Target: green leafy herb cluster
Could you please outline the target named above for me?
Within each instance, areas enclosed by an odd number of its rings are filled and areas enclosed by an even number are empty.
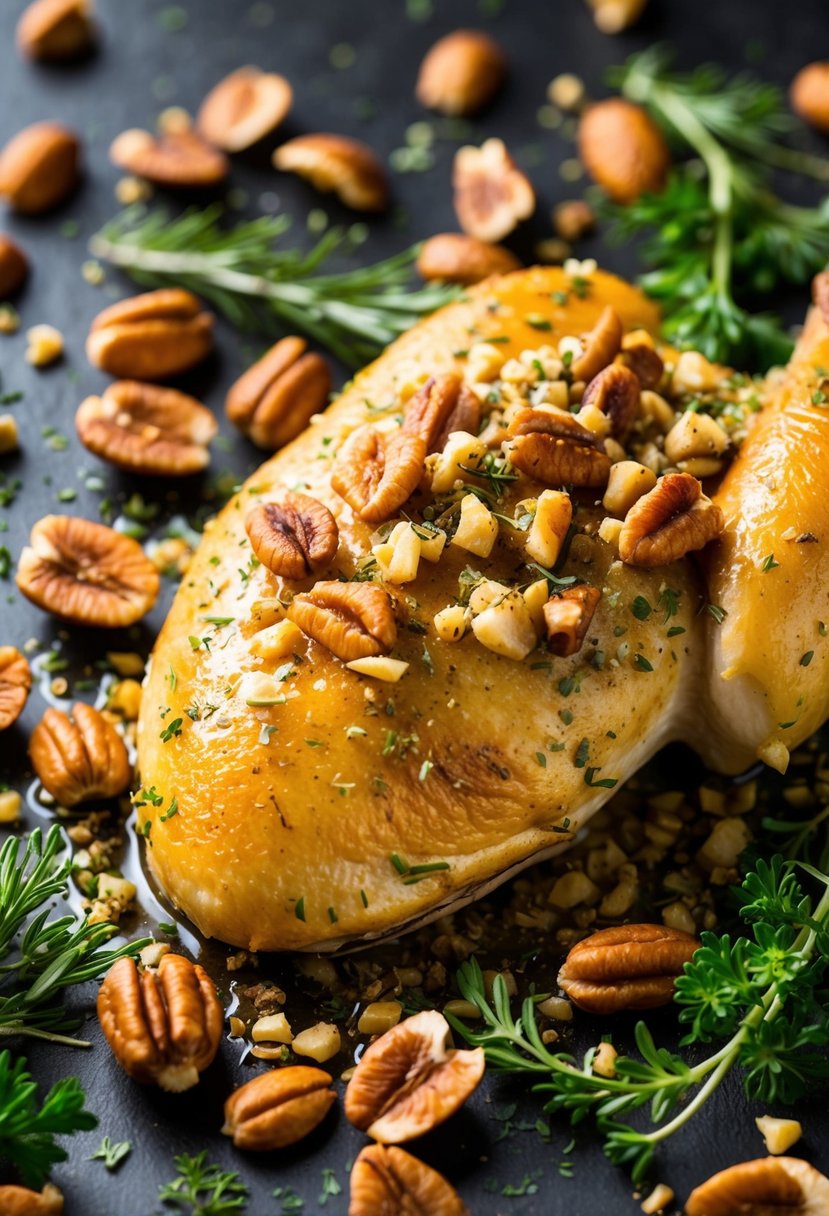
[[[36,1086],[23,1059],[13,1061],[8,1049],[0,1052],[0,1158],[15,1165],[24,1184],[34,1187],[40,1187],[54,1165],[67,1159],[66,1151],[55,1142],[54,1136],[93,1129],[97,1122],[95,1116],[85,1109],[85,1095],[76,1077],[63,1078],[52,1087],[39,1107],[37,1102]]]
[[[177,1172],[177,1177],[160,1189],[159,1198],[164,1204],[186,1216],[222,1216],[245,1211],[249,1190],[237,1172],[221,1170],[218,1165],[208,1162],[206,1150],[194,1156],[185,1154],[175,1157],[174,1162]]]

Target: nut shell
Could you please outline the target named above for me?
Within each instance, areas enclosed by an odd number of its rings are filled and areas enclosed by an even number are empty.
[[[211,352],[213,344],[213,317],[193,294],[183,289],[172,288],[148,292],[119,302],[105,309],[93,320],[86,344],[86,352],[91,364],[114,376],[140,380],[157,380],[180,374],[201,361]]]
[[[691,934],[662,925],[634,924],[614,927],[597,932],[572,947],[558,975],[558,984],[574,1004],[585,1011],[597,1014],[609,1014],[624,1010],[653,1008],[671,1001],[675,981],[700,944]]]
[[[384,210],[388,204],[389,194],[386,173],[382,163],[372,149],[357,140],[333,134],[321,133],[295,137],[280,146],[273,154],[273,164],[280,171],[293,172],[309,181],[319,192],[335,192],[341,202],[355,210],[372,212]]]
[[[235,1090],[225,1103],[223,1133],[232,1137],[234,1146],[242,1150],[261,1151],[283,1148],[299,1142],[320,1124],[336,1099],[331,1076],[321,1069],[299,1065],[273,1070],[258,1076]]]
[[[132,958],[120,958],[106,975],[98,994],[97,1010],[102,1029],[117,1061],[130,1077],[143,1084],[155,1084],[165,1091],[178,1092],[191,1088],[216,1056],[223,1029],[223,1010],[213,983],[202,967],[179,955],[170,953],[163,956],[156,972],[148,969],[140,974]]]
[[[16,28],[16,40],[19,51],[28,58],[49,61],[65,61],[81,57],[90,50],[96,39],[90,0],[34,0],[22,13]]]
[[[77,137],[65,127],[57,123],[47,121],[33,124],[25,128],[12,138],[0,152],[0,195],[5,196],[16,211],[26,214],[39,214],[53,209],[65,200],[74,189],[78,181],[80,146]]]
[[[338,545],[338,527],[330,510],[322,503],[308,495],[286,490],[279,501],[260,504],[249,512],[245,521],[246,531],[256,557],[276,575],[289,579],[301,579],[333,561]]]
[[[229,163],[224,153],[210,145],[195,131],[189,128],[175,129],[156,136],[147,131],[135,128],[124,131],[111,144],[109,154],[112,162],[129,173],[159,185],[176,189],[204,189],[220,184],[229,174]]]
[[[808,1163],[798,1158],[771,1156],[737,1164],[716,1174],[695,1189],[690,1196],[685,1207],[686,1216],[803,1216],[820,1216],[829,1211],[829,1180]]]
[[[422,246],[417,259],[417,270],[426,281],[436,280],[464,285],[472,285],[494,274],[503,274],[520,269],[521,263],[510,251],[501,246],[482,241],[466,234],[454,233],[442,233],[429,238]]]
[[[790,96],[792,108],[803,120],[824,133],[829,133],[829,61],[809,63],[797,73],[791,85]]]
[[[363,1055],[348,1085],[345,1096],[345,1114],[350,1121],[377,1141],[386,1144],[404,1143],[431,1130],[456,1112],[478,1085],[484,1073],[483,1049],[455,1050],[451,1048],[451,1033],[445,1018],[438,1011],[426,1010],[403,1021],[372,1043]]]
[[[290,111],[293,100],[293,91],[288,81],[280,75],[264,72],[255,66],[245,66],[234,71],[218,83],[206,96],[197,114],[196,127],[203,138],[215,147],[229,153],[239,152],[252,146],[279,127]]]
[[[545,411],[527,408],[520,411],[512,421],[508,430],[511,463],[527,476],[548,486],[559,488],[566,486],[600,487],[606,484],[612,462],[605,452],[603,441],[568,415],[557,416]]]
[[[721,509],[703,494],[699,480],[688,473],[669,473],[661,477],[653,489],[641,497],[627,513],[619,537],[619,555],[626,564],[644,567],[654,567],[677,560],[689,552],[701,549],[722,532],[725,523]]]
[[[468,1209],[454,1189],[444,1177],[421,1161],[400,1148],[374,1144],[363,1149],[355,1161],[350,1174],[350,1197],[348,1216],[469,1216]]]
[[[233,384],[226,397],[225,408],[228,419],[262,449],[268,451],[278,450],[304,430],[313,415],[325,409],[331,386],[330,370],[324,358],[316,352],[306,352],[307,344],[304,339],[292,335],[280,340]]]
[[[449,435],[456,431],[463,431],[474,435],[478,433],[481,417],[480,401],[456,373],[447,373],[440,376],[429,378],[407,404],[402,429],[405,434],[418,435],[425,443],[427,453],[442,452]]]
[[[159,574],[136,541],[106,526],[80,518],[52,515],[39,520],[32,529],[29,545],[21,552],[16,577],[17,588],[33,603],[63,620],[76,624],[110,628],[129,626],[140,619],[154,606],[159,590]]]
[[[369,423],[354,430],[338,451],[331,478],[331,486],[365,522],[379,523],[388,519],[408,500],[420,481],[426,452],[426,441],[418,434],[409,434],[405,430],[389,435],[381,432]]]
[[[491,243],[500,241],[511,233],[521,221],[528,218],[535,209],[535,193],[529,180],[514,163],[503,141],[493,138],[485,141],[481,147],[467,146],[460,148],[454,157],[452,178],[454,207],[460,225],[465,233],[480,240]]]
[[[643,194],[660,192],[664,187],[671,161],[669,149],[660,130],[642,107],[621,98],[612,98],[594,104],[587,109],[581,118],[578,137],[581,160],[591,177],[616,201],[623,204],[633,202]]]
[[[72,718],[50,706],[32,733],[29,745],[29,753],[35,771],[45,789],[63,806],[72,807],[86,801],[115,797],[128,788],[131,778],[131,767],[123,739],[99,711],[84,703],[76,703],[72,709]]]
[[[287,610],[287,616],[307,635],[324,646],[344,662],[389,652],[396,640],[397,630],[389,596],[381,587],[366,583],[347,583],[329,581],[318,583],[310,592],[295,596]]]
[[[101,397],[89,396],[79,407],[75,419],[78,436],[88,450],[118,467],[134,473],[166,477],[193,474],[204,469],[209,462],[208,445],[217,432],[217,424],[211,412],[197,400],[176,390],[134,381],[118,381],[108,386]]]
[[[0,235],[0,301],[9,298],[18,291],[27,277],[29,268],[27,259],[18,246],[8,237]]]
[[[30,667],[25,657],[13,646],[0,646],[0,731],[8,729],[19,717],[25,705],[32,682]]]
[[[506,59],[499,45],[491,37],[479,31],[462,29],[446,35],[433,45],[422,61],[416,87],[416,97],[421,104],[449,116],[464,116],[474,114],[490,101],[503,84],[506,74]]]

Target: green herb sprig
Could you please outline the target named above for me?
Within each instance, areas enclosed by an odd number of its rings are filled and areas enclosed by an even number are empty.
[[[194,1156],[185,1154],[175,1157],[174,1162],[178,1176],[159,1190],[159,1200],[186,1216],[228,1216],[245,1210],[249,1190],[236,1171],[223,1171],[215,1163],[208,1163],[206,1150]]]
[[[93,1129],[97,1123],[95,1116],[85,1109],[85,1094],[78,1079],[73,1077],[63,1078],[52,1087],[39,1106],[37,1100],[37,1088],[22,1057],[13,1061],[8,1049],[0,1052],[0,1157],[16,1166],[24,1185],[40,1187],[54,1164],[67,1160],[67,1152],[56,1143],[54,1137]]]
[[[416,289],[409,287],[410,272],[418,251],[416,247],[371,265],[325,275],[318,273],[320,266],[335,253],[347,253],[351,247],[348,236],[338,229],[329,229],[309,252],[276,247],[290,224],[289,216],[263,217],[231,227],[221,225],[222,208],[216,204],[203,210],[192,209],[172,221],[163,211],[128,208],[89,241],[93,255],[126,271],[137,283],[152,287],[173,284],[193,290],[211,303],[241,330],[270,335],[288,330],[308,335],[352,367],[371,359],[419,319],[459,295],[457,289],[439,284]]]

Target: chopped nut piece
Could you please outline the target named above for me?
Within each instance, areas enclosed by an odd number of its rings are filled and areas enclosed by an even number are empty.
[[[717,1173],[694,1190],[686,1203],[685,1216],[733,1216],[737,1213],[745,1213],[778,1211],[795,1216],[822,1216],[829,1208],[829,1180],[804,1160],[788,1157],[769,1157],[741,1163]]]
[[[208,445],[218,430],[213,414],[194,398],[176,390],[129,380],[115,382],[107,387],[101,397],[91,396],[83,401],[76,414],[76,427],[80,440],[90,451],[120,468],[136,473],[159,476],[180,476],[193,474],[205,468],[209,461]]]
[[[272,1042],[284,1044],[290,1044],[293,1039],[293,1033],[286,1016],[283,1012],[262,1016],[254,1023],[251,1029],[251,1036],[254,1042]]]
[[[382,1034],[391,1029],[399,1023],[403,1010],[402,1005],[396,1000],[369,1003],[362,1012],[359,1019],[357,1029],[360,1034],[373,1035]]]
[[[225,154],[204,140],[192,127],[185,113],[185,120],[166,124],[159,122],[160,133],[157,137],[147,130],[133,128],[122,132],[112,143],[109,150],[110,159],[115,165],[133,175],[158,185],[181,189],[201,189],[217,185],[228,176],[230,166]]]
[[[574,381],[591,381],[610,365],[620,349],[623,335],[623,327],[621,319],[615,309],[608,305],[603,309],[591,331],[585,335],[581,343],[582,351],[575,349],[570,369]]]
[[[517,168],[502,140],[492,138],[485,141],[481,147],[465,146],[459,149],[455,156],[453,167],[454,206],[461,228],[469,235],[486,242],[498,242],[510,234],[521,221],[527,219],[534,211],[536,202],[534,190],[528,178]]]
[[[703,457],[720,457],[728,447],[729,439],[723,428],[710,416],[692,411],[686,411],[680,415],[678,420],[666,436],[664,448],[666,456],[673,463]]]
[[[316,352],[307,352],[307,342],[300,337],[288,336],[278,342],[237,380],[228,392],[225,408],[228,419],[264,451],[276,451],[303,431],[313,416],[325,408],[331,386],[330,370],[324,358]]]
[[[303,632],[328,649],[344,662],[379,654],[391,649],[396,639],[397,629],[389,597],[380,587],[365,583],[343,583],[331,581],[318,583],[310,592],[295,596],[286,614]]]
[[[386,541],[372,547],[372,553],[386,581],[399,585],[412,581],[416,578],[422,550],[422,542],[415,527],[409,521],[401,521],[394,528]]]
[[[616,1069],[615,1064],[618,1053],[611,1043],[603,1041],[595,1051],[592,1061],[592,1072],[612,1080],[616,1075]]]
[[[434,623],[437,634],[442,641],[453,642],[461,640],[470,624],[472,619],[472,613],[461,605],[450,605],[438,612],[434,617]]]
[[[468,1210],[456,1191],[441,1175],[418,1159],[401,1149],[375,1144],[362,1149],[355,1162],[350,1175],[350,1191],[349,1216],[396,1216],[403,1213],[421,1213],[425,1216],[469,1216]]]
[[[802,1126],[798,1120],[774,1117],[765,1115],[755,1118],[755,1123],[764,1139],[766,1148],[769,1153],[776,1156],[784,1153],[796,1143],[802,1137]]]
[[[663,189],[670,164],[670,153],[662,133],[643,108],[625,99],[616,97],[593,104],[584,112],[579,125],[579,150],[585,168],[616,202],[626,204],[634,201],[645,192],[658,193]]]
[[[332,487],[364,521],[378,524],[390,518],[408,500],[420,481],[426,452],[426,442],[419,436],[399,431],[389,436],[368,423],[353,431],[338,452],[331,479]]]
[[[289,113],[293,100],[293,90],[285,78],[274,73],[267,73],[256,67],[246,66],[234,71],[217,84],[206,96],[197,114],[196,125],[199,132],[210,144],[230,153],[242,151],[257,143],[278,128]]]
[[[26,336],[27,340],[26,361],[34,367],[43,367],[51,365],[61,358],[64,348],[63,336],[55,327],[45,324],[41,324],[28,329]]]
[[[323,192],[334,192],[345,205],[359,211],[382,211],[388,206],[389,194],[385,169],[373,150],[357,140],[332,134],[309,134],[292,138],[277,148],[273,155],[273,164],[278,170],[295,173],[311,182],[316,189]]]
[[[597,588],[579,585],[564,590],[548,600],[544,606],[543,612],[549,651],[564,658],[579,652],[583,644],[597,607],[601,599],[601,591]]]
[[[417,261],[417,268],[423,279],[470,285],[475,284],[492,275],[509,273],[520,268],[521,264],[517,257],[502,246],[479,240],[469,235],[454,233],[444,233],[430,238],[421,246]]]
[[[538,638],[529,607],[520,592],[516,591],[504,594],[505,588],[500,588],[501,596],[497,601],[477,614],[472,621],[472,629],[478,641],[488,649],[504,657],[517,661],[523,660],[537,646]]]
[[[302,631],[290,620],[281,620],[255,633],[251,643],[251,652],[258,657],[270,662],[276,662],[286,658],[297,650],[302,640]]]
[[[39,214],[55,208],[67,198],[78,182],[80,145],[76,136],[66,128],[54,122],[40,122],[27,127],[11,139],[0,152],[0,195],[5,196],[16,211],[26,214]]]
[[[498,534],[498,523],[489,508],[475,494],[466,494],[461,502],[461,510],[458,526],[451,540],[451,544],[484,558],[490,555]]]
[[[645,1009],[668,1003],[672,997],[674,981],[700,944],[691,935],[662,926],[641,924],[620,926],[602,930],[575,945],[570,951],[558,975],[559,985],[576,1005],[590,1013],[607,1014],[627,1009]]]
[[[0,455],[4,455],[16,451],[19,446],[19,438],[16,420],[11,414],[0,415]]]
[[[22,803],[21,795],[16,791],[10,790],[0,791],[0,824],[6,825],[14,823],[19,820]]]
[[[81,57],[89,51],[94,42],[95,34],[90,0],[33,0],[24,11],[17,24],[16,33],[17,46],[21,53],[31,59],[49,61],[65,61]]]
[[[652,470],[634,460],[624,460],[613,465],[610,471],[608,482],[602,502],[606,510],[612,514],[624,518],[636,502],[645,494],[651,491],[657,485],[657,479]]]
[[[475,480],[474,473],[469,472],[479,467],[488,450],[485,442],[476,435],[459,429],[448,436],[442,451],[427,464],[431,471],[431,489],[433,494],[445,493],[453,488],[456,482],[470,482]]]
[[[574,870],[560,876],[556,881],[549,895],[549,903],[564,909],[570,909],[582,904],[591,904],[597,902],[601,893],[600,888],[582,871]]]
[[[292,491],[283,491],[280,501],[260,504],[249,512],[245,520],[245,529],[256,557],[274,573],[284,578],[293,580],[302,579],[332,561],[337,551],[339,531],[334,517],[325,505],[309,495]]]
[[[0,299],[6,299],[12,296],[20,289],[28,274],[28,262],[24,254],[17,244],[5,235],[0,235]]]
[[[213,343],[213,317],[193,294],[183,289],[169,288],[141,294],[110,306],[97,315],[92,323],[86,345],[87,356],[93,365],[114,376],[138,380],[158,380],[184,372],[202,360],[210,353]]]
[[[641,387],[638,376],[626,366],[616,363],[611,363],[595,376],[585,387],[579,415],[593,406],[607,416],[610,424],[610,433],[617,438],[624,438],[635,420],[639,406]]]
[[[367,656],[350,661],[346,665],[351,671],[390,683],[397,683],[409,669],[410,663],[386,656]]]
[[[545,490],[538,496],[534,516],[526,538],[525,549],[526,556],[546,568],[552,569],[558,560],[561,550],[572,520],[572,504],[568,494],[554,490]]]
[[[313,1059],[320,1063],[327,1061],[337,1054],[341,1049],[341,1038],[339,1029],[335,1024],[320,1022],[296,1035],[292,1043],[292,1049],[295,1054]]]
[[[121,736],[99,711],[83,703],[76,703],[72,708],[72,720],[62,712],[50,707],[32,733],[28,749],[34,769],[44,788],[63,805],[71,807],[88,800],[113,797],[124,792],[131,780],[131,768],[126,748]]]
[[[231,1136],[236,1148],[252,1151],[262,1151],[282,1148],[298,1143],[319,1125],[336,1099],[331,1076],[320,1069],[299,1065],[271,1071],[260,1075],[236,1089],[225,1102],[223,1134]]]
[[[558,236],[568,242],[577,241],[592,231],[596,222],[596,217],[592,207],[584,200],[570,200],[558,204],[553,211],[553,225]]]
[[[424,106],[450,116],[466,116],[477,112],[487,104],[502,85],[506,72],[506,62],[502,50],[492,38],[482,32],[462,29],[444,36],[432,46],[421,64],[416,89],[417,100]]]
[[[663,1183],[658,1183],[640,1206],[643,1212],[648,1216],[656,1216],[661,1213],[673,1203],[675,1198],[673,1190]]]

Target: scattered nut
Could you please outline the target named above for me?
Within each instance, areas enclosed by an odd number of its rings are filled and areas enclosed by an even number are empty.
[[[32,682],[31,672],[26,658],[13,646],[0,646],[0,731],[8,729],[19,717],[25,705]]]
[[[41,1192],[36,1192],[24,1187],[15,1185],[0,1185],[0,1210],[4,1216],[59,1216],[64,1210],[63,1194],[52,1183],[46,1183]]]
[[[331,478],[332,487],[364,521],[378,523],[390,518],[408,499],[420,481],[426,452],[426,443],[420,436],[402,431],[391,434],[382,433],[369,423],[354,430],[338,452]]]
[[[627,367],[620,364],[612,363],[597,374],[588,384],[584,392],[580,409],[593,405],[610,419],[610,435],[620,439],[624,438],[635,420],[638,410],[641,392],[641,386],[636,374]]]
[[[479,429],[481,414],[480,401],[459,376],[452,372],[436,377],[430,377],[406,405],[402,429],[404,433],[418,436],[425,442],[427,454],[443,451],[450,435],[459,431],[476,435]]]
[[[573,242],[577,241],[591,232],[595,226],[596,217],[592,207],[584,200],[578,199],[565,201],[557,205],[553,212],[553,225],[557,236],[568,242]]]
[[[674,1190],[662,1183],[658,1183],[640,1205],[643,1212],[648,1216],[657,1216],[662,1213],[674,1202],[675,1197]]]
[[[700,482],[688,473],[669,473],[661,477],[653,489],[638,499],[626,515],[619,538],[619,551],[622,561],[631,565],[650,567],[666,564],[703,547],[722,532],[724,525],[722,510],[702,493]]]
[[[99,711],[85,703],[77,702],[72,709],[72,719],[62,712],[50,707],[33,731],[29,742],[29,753],[36,774],[44,787],[61,805],[72,807],[86,801],[115,797],[128,787],[131,777],[131,768],[125,744],[121,736]]]
[[[27,259],[19,247],[8,236],[0,235],[0,299],[6,299],[12,296],[20,289],[28,274],[29,268]]]
[[[27,346],[25,357],[27,362],[36,368],[49,366],[59,360],[62,356],[64,348],[63,336],[55,327],[45,324],[41,324],[32,327],[26,332]]]
[[[51,61],[65,61],[80,57],[89,51],[96,39],[90,0],[34,0],[24,11],[17,24],[16,33],[17,46],[21,53],[31,59]]]
[[[469,1216],[468,1210],[458,1194],[445,1178],[427,1165],[402,1149],[376,1144],[362,1149],[355,1161],[350,1174],[350,1197],[348,1216],[399,1216],[404,1213],[417,1213],[421,1216]]]
[[[567,658],[578,652],[582,646],[597,606],[601,599],[601,592],[598,588],[579,585],[564,589],[561,593],[550,598],[544,606],[544,621],[547,633],[549,650],[554,654]]]
[[[218,430],[213,414],[194,398],[175,390],[124,379],[109,385],[101,396],[90,396],[83,401],[76,414],[75,422],[79,439],[88,450],[118,467],[134,473],[158,476],[183,476],[201,471],[209,462],[208,446]]]
[[[510,456],[511,463],[527,476],[555,488],[567,486],[605,486],[612,462],[604,449],[603,441],[578,423],[575,417],[527,408],[519,411],[507,431],[511,441]]]
[[[714,1175],[692,1192],[685,1206],[685,1216],[744,1216],[774,1211],[786,1216],[823,1216],[829,1209],[829,1180],[808,1163],[800,1159],[789,1157],[767,1157],[737,1164]]]
[[[776,1118],[772,1116],[765,1115],[755,1118],[755,1124],[763,1137],[767,1151],[773,1155],[779,1155],[784,1153],[796,1143],[802,1136],[802,1126],[799,1121],[787,1118]]]
[[[4,455],[16,451],[19,446],[19,437],[17,423],[13,415],[9,414],[4,414],[0,416],[0,455]]]
[[[20,320],[19,315],[12,305],[6,303],[0,305],[0,333],[7,335],[16,333],[20,327]]]
[[[17,588],[32,602],[61,619],[77,624],[109,628],[124,627],[135,623],[153,607],[159,592],[159,574],[136,541],[106,526],[80,518],[52,515],[39,520],[32,528],[29,545],[21,552],[16,577]]]
[[[330,373],[326,361],[317,352],[306,352],[307,344],[301,337],[289,336],[279,341],[235,382],[227,394],[225,408],[228,419],[262,449],[268,451],[278,450],[304,430],[313,416],[325,408],[331,385]]]
[[[528,178],[514,163],[501,139],[490,138],[479,147],[468,145],[460,148],[454,158],[452,179],[455,211],[464,233],[486,242],[498,242],[511,233],[521,221],[527,219],[535,209],[535,192]]]
[[[196,125],[199,132],[210,144],[229,153],[239,152],[252,146],[278,128],[289,113],[293,100],[293,91],[287,80],[280,75],[264,72],[255,66],[247,66],[238,69],[219,82],[206,96],[197,114]]]
[[[336,554],[338,543],[338,527],[332,514],[326,506],[313,497],[299,492],[284,491],[279,502],[264,503],[253,508],[246,517],[245,528],[253,550],[259,560],[275,574],[288,579],[300,579],[308,576],[316,569],[328,565]]]
[[[416,87],[417,100],[424,106],[450,116],[468,116],[480,110],[492,99],[503,83],[506,73],[506,59],[499,45],[489,36],[479,31],[463,29],[446,35],[433,45],[422,61]]]
[[[428,1009],[403,1021],[371,1044],[362,1056],[345,1094],[345,1113],[350,1122],[383,1144],[402,1143],[429,1131],[455,1113],[478,1085],[484,1073],[483,1049],[453,1050],[449,1026],[442,1014]]]
[[[334,1057],[342,1048],[341,1034],[338,1026],[333,1023],[319,1022],[297,1034],[292,1042],[292,1049],[295,1054],[313,1059],[319,1063],[324,1062]]]
[[[216,1055],[223,1030],[223,1010],[214,984],[202,967],[177,954],[169,953],[162,957],[157,970],[146,970],[140,974],[133,960],[127,957],[119,959],[106,975],[97,997],[97,1010],[102,1029],[117,1061],[127,1074],[140,1083],[157,1085],[167,1092],[181,1092],[194,1086]]]
[[[171,288],[147,292],[107,307],[94,318],[86,344],[87,357],[94,366],[115,376],[130,379],[155,381],[184,372],[202,360],[210,353],[213,343],[213,317],[193,294],[183,289]]]
[[[10,140],[0,152],[0,195],[5,196],[16,211],[26,214],[39,214],[53,209],[65,200],[74,189],[78,181],[80,144],[76,136],[61,124],[46,121],[33,124],[25,128]]]
[[[396,641],[397,629],[389,597],[381,587],[367,583],[346,583],[330,581],[318,583],[310,592],[295,596],[287,610],[287,616],[307,635],[324,646],[344,662],[389,651]]]
[[[116,165],[129,173],[158,185],[180,189],[202,189],[220,184],[228,176],[230,165],[224,153],[204,140],[193,127],[188,115],[183,111],[176,111],[176,121],[159,122],[160,130],[157,136],[145,130],[135,128],[124,131],[112,143],[109,150],[110,160]]]
[[[664,371],[664,363],[657,351],[643,340],[637,341],[633,340],[634,335],[628,334],[622,339],[622,349],[616,360],[635,373],[643,390],[653,390],[659,387]]]
[[[648,0],[588,0],[589,5],[593,9],[595,24],[600,31],[607,34],[617,34],[629,28],[637,22],[647,6]]]
[[[331,1076],[321,1069],[299,1065],[271,1071],[260,1075],[236,1089],[225,1102],[223,1134],[231,1136],[235,1147],[243,1150],[262,1151],[282,1148],[298,1143],[319,1125],[336,1099]]]
[[[320,133],[298,136],[281,145],[273,154],[273,164],[278,170],[295,173],[311,182],[315,189],[324,192],[334,192],[345,205],[359,211],[382,211],[388,205],[389,195],[385,169],[374,151],[359,141],[338,135]]]
[[[655,193],[663,190],[670,165],[670,153],[662,133],[643,108],[622,98],[612,98],[590,105],[581,118],[578,135],[580,155],[587,171],[614,201],[625,204],[635,201],[644,193]]]
[[[798,72],[792,83],[790,91],[790,100],[793,109],[803,120],[824,133],[829,133],[829,61],[819,61],[807,65]]]
[[[690,934],[661,925],[631,924],[600,930],[577,944],[570,950],[558,975],[559,986],[578,1007],[588,1012],[604,1015],[630,1009],[645,1009],[668,1003],[671,999],[675,980],[698,947],[698,941]]]
[[[567,112],[576,112],[581,109],[586,99],[586,91],[583,79],[571,73],[562,73],[551,80],[547,88],[547,97],[551,104]]]
[[[435,280],[466,285],[477,283],[492,275],[509,273],[522,267],[520,261],[508,250],[501,246],[485,242],[464,234],[444,233],[429,238],[421,247],[417,261],[418,272],[427,281]]]

